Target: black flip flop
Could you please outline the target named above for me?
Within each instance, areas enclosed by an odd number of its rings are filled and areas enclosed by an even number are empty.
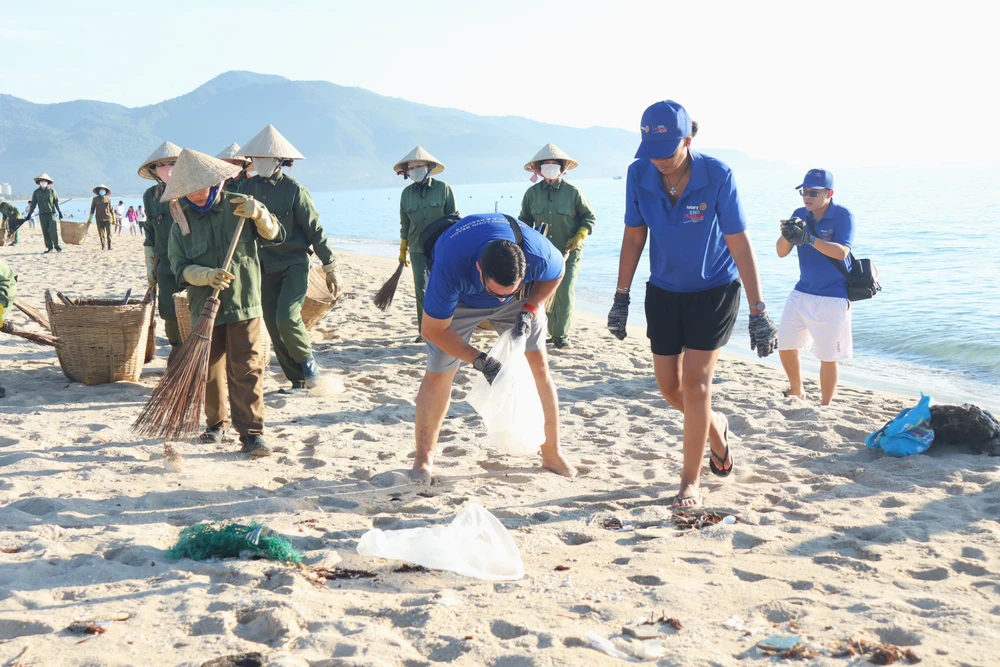
[[[735,468],[735,458],[732,454],[728,442],[728,419],[727,419],[723,435],[723,438],[726,445],[725,455],[720,458],[724,466],[727,459],[732,461],[728,469],[723,469],[716,466],[713,456],[717,456],[710,450],[710,457],[709,462],[711,471],[715,476],[724,478],[729,476]]]

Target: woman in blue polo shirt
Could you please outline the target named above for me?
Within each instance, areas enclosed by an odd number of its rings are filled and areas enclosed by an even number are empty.
[[[710,470],[720,478],[730,475],[735,464],[728,442],[728,422],[725,416],[710,409],[712,380],[720,349],[728,342],[738,314],[742,281],[749,299],[751,347],[763,358],[777,348],[777,329],[765,311],[756,260],[746,230],[746,223],[731,170],[721,161],[693,152],[690,147],[697,128],[682,105],[668,100],[648,106],[641,120],[642,142],[628,171],[624,236],[620,258],[618,284],[607,326],[618,339],[625,339],[630,287],[648,236],[651,275],[646,289],[645,310],[658,387],[666,400],[684,414],[683,465],[679,491],[671,503],[675,508],[701,505],[700,474],[707,440],[710,444]]]

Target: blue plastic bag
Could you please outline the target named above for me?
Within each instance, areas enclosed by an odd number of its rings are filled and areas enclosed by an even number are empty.
[[[881,449],[887,454],[898,457],[920,454],[928,450],[933,443],[934,433],[930,426],[930,397],[921,393],[921,400],[915,407],[902,410],[897,416],[880,429],[868,435],[865,442],[869,449]]]

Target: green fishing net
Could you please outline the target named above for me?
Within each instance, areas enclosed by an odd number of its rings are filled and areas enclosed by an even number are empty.
[[[168,555],[173,559],[188,558],[199,561],[214,558],[238,557],[242,552],[252,552],[272,560],[297,563],[301,562],[301,556],[292,546],[289,540],[260,524],[254,522],[248,525],[232,523],[222,526],[206,523],[201,523],[185,528],[179,536],[176,544],[169,550]]]

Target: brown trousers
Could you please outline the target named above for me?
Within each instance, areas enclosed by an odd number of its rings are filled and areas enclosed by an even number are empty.
[[[224,429],[230,420],[227,412],[231,412],[233,428],[242,436],[263,434],[264,423],[263,377],[265,362],[262,352],[261,335],[261,318],[214,326],[212,336],[205,405],[208,426],[222,425]]]
[[[102,249],[106,246],[111,250],[111,225],[109,221],[104,221],[98,220],[96,224],[99,233]]]

